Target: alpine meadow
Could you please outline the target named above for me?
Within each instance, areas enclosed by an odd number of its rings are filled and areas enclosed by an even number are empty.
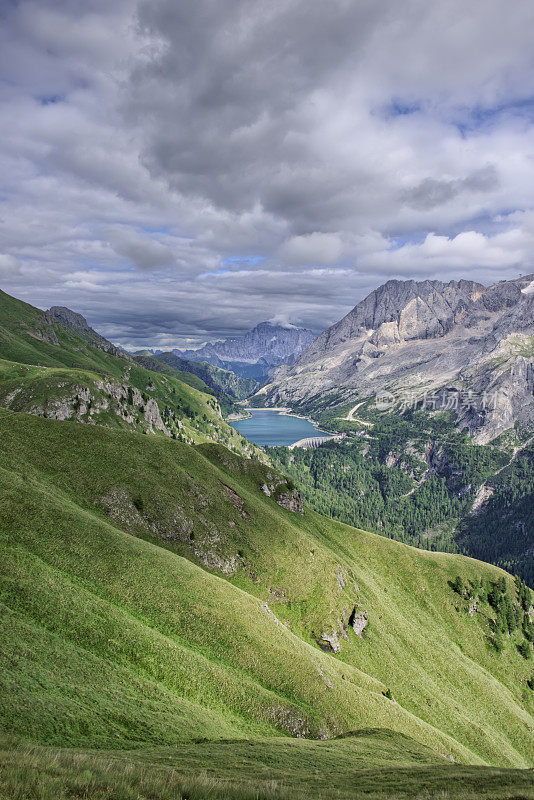
[[[274,1],[144,0],[17,0],[0,6],[0,288],[0,800],[534,800],[534,118],[533,5],[527,2],[410,0],[401,7],[390,0]]]

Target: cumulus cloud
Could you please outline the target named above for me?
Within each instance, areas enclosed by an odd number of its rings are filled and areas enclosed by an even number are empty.
[[[403,192],[401,197],[408,204],[416,209],[423,210],[442,205],[456,198],[463,192],[481,192],[486,193],[498,189],[499,185],[498,173],[495,165],[488,165],[487,167],[476,170],[464,178],[448,179],[442,179],[426,178],[416,186]]]
[[[311,4],[305,0],[229,0],[223,4],[205,0],[86,0],[22,0],[4,7],[0,35],[0,113],[3,135],[0,144],[0,275],[4,289],[40,306],[59,304],[74,307],[113,340],[128,346],[190,344],[237,333],[267,318],[320,329],[338,319],[366,293],[388,277],[469,277],[490,281],[530,271],[534,239],[534,68],[531,41],[534,5],[520,2],[512,14],[505,0],[441,1],[343,0]]]
[[[128,260],[131,264],[140,269],[152,269],[172,265],[175,261],[175,257],[171,248],[151,238],[143,237],[136,233],[129,231],[118,230],[110,232],[110,240],[114,251]]]

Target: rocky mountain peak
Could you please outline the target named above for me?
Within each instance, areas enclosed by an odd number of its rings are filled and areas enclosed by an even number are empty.
[[[534,276],[530,275],[510,281],[502,281],[489,287],[467,280],[444,282],[435,280],[415,281],[390,280],[372,292],[352,309],[343,319],[321,334],[292,364],[277,371],[266,391],[266,401],[284,405],[298,404],[309,398],[335,392],[348,400],[356,391],[359,397],[373,397],[378,392],[386,391],[398,397],[411,393],[432,392],[447,384],[459,391],[469,387],[481,397],[489,393],[499,393],[499,408],[470,416],[466,423],[481,440],[513,426],[516,420],[529,425],[534,417],[534,397],[530,380],[534,363]],[[508,400],[512,395],[519,399],[515,405]]]
[[[49,316],[53,317],[55,321],[72,328],[82,331],[95,333],[92,328],[88,325],[87,320],[80,314],[66,307],[54,306],[46,311]]]
[[[195,361],[205,361],[215,366],[231,370],[244,377],[252,377],[262,382],[276,366],[285,363],[291,363],[316,336],[312,331],[291,326],[284,326],[265,321],[260,323],[240,337],[233,337],[207,344],[197,350],[174,350],[176,354],[183,358]]]
[[[377,348],[404,341],[433,338],[445,335],[461,317],[464,312],[484,293],[485,288],[482,284],[467,280],[444,282],[434,280],[416,281],[412,280],[404,281],[391,279],[379,287],[361,301],[339,322],[324,332],[298,360],[298,364],[318,358],[320,353],[355,339],[365,339]]]
[[[130,359],[129,354],[114,345],[90,327],[85,318],[80,314],[71,310],[67,307],[53,306],[45,312],[47,318],[64,326],[80,333],[93,345],[106,352],[121,358]]]

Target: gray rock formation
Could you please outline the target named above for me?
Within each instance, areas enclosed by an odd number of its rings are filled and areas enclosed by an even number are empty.
[[[45,313],[45,317],[48,321],[58,323],[79,333],[92,345],[110,354],[123,358],[130,359],[129,354],[114,345],[91,328],[83,316],[66,307],[53,306]]]
[[[261,382],[267,379],[277,366],[286,363],[291,363],[316,337],[310,330],[275,325],[264,321],[240,338],[229,338],[225,340],[207,344],[197,350],[172,351],[178,355],[191,361],[204,361],[220,368],[230,370],[243,377],[252,378]]]
[[[334,393],[336,402],[374,398],[384,392],[390,393],[392,404],[399,404],[408,397],[422,399],[439,390],[445,390],[451,408],[454,393],[472,391],[479,403],[458,404],[459,425],[467,425],[480,442],[489,441],[519,421],[526,426],[534,426],[534,274],[509,282],[501,282],[489,287],[470,281],[443,283],[439,281],[389,281],[360,302],[345,318],[321,334],[291,365],[278,368],[264,391],[266,405],[297,405]]]
[[[271,477],[272,482],[263,484],[260,488],[268,497],[272,497],[280,506],[294,513],[304,514],[303,498],[297,491],[289,486],[286,478],[275,476]]]

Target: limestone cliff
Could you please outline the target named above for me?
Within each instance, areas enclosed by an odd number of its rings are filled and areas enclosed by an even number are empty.
[[[481,400],[479,407],[459,410],[459,419],[482,441],[488,441],[519,421],[526,425],[534,424],[534,399],[532,385],[534,362],[534,274],[511,282],[501,282],[489,287],[470,281],[389,281],[360,302],[346,317],[321,334],[291,365],[279,368],[264,391],[266,405],[299,405],[334,392],[339,403],[355,398],[371,398],[387,390],[396,401],[408,394],[419,397],[445,388],[448,392],[470,390],[480,396],[492,394],[491,408]]]

